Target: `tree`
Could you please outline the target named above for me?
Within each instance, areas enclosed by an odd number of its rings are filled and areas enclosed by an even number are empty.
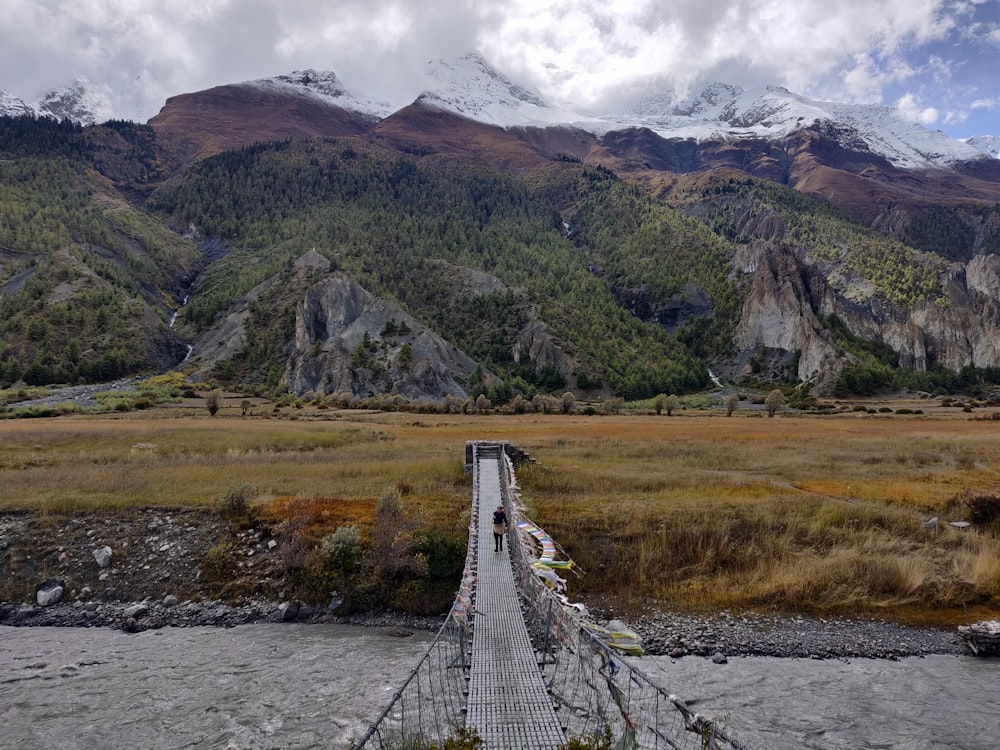
[[[241,412],[243,417],[247,416],[247,415],[250,410],[251,406],[251,402],[247,399],[241,400]]]
[[[522,395],[518,392],[515,396],[510,405],[512,410],[515,414],[522,414],[526,411],[525,401]]]
[[[568,391],[562,395],[561,402],[561,409],[563,414],[567,414],[571,412],[575,405],[575,397],[573,393]]]
[[[764,403],[767,411],[768,417],[773,417],[778,410],[785,404],[785,397],[781,390],[775,389],[770,391],[766,397]]]
[[[222,402],[222,393],[218,390],[213,390],[206,396],[206,407],[213,418],[219,410]]]
[[[674,411],[679,408],[680,404],[679,399],[676,395],[672,394],[667,396],[664,403],[664,407],[668,417],[671,416]]]
[[[726,415],[730,417],[738,407],[739,401],[739,397],[736,393],[732,393],[725,400]]]
[[[666,395],[661,393],[662,394],[657,395],[654,401],[654,408],[657,415],[661,415],[666,403]]]
[[[401,346],[397,356],[397,362],[401,368],[405,370],[409,368],[413,360],[413,351],[410,343],[406,342]]]
[[[398,488],[393,487],[385,489],[377,501],[374,528],[372,534],[373,556],[372,560],[374,576],[378,582],[388,582],[409,573],[419,576],[427,574],[427,561],[418,555],[414,555],[412,549],[417,541],[417,522],[415,518],[407,517],[403,510],[401,496]]]
[[[484,394],[480,394],[475,401],[475,407],[478,412],[482,414],[486,413],[490,409],[492,405],[489,399]]]

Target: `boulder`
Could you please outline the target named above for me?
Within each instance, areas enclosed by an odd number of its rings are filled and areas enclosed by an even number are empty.
[[[294,621],[298,618],[300,607],[299,603],[295,601],[291,602],[283,602],[278,609],[278,618],[280,622],[290,622]]]
[[[36,586],[36,601],[39,606],[44,607],[57,603],[62,599],[65,587],[64,579],[52,578]]]
[[[173,595],[168,595],[163,598],[162,602],[162,606],[168,608],[172,607],[177,605],[179,601],[177,597]]]
[[[134,619],[138,619],[146,615],[148,611],[147,605],[140,603],[131,606],[126,609],[124,614],[127,618]]]
[[[112,549],[107,546],[105,546],[93,550],[92,553],[100,569],[107,569],[110,565],[112,554]]]

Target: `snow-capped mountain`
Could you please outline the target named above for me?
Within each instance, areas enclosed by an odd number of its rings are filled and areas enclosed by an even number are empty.
[[[894,108],[878,105],[851,105],[813,100],[778,87],[748,91],[727,83],[712,83],[694,95],[680,100],[666,93],[652,91],[616,113],[584,114],[549,104],[540,95],[497,70],[478,53],[470,53],[454,60],[431,60],[425,70],[426,87],[417,99],[421,104],[442,109],[479,122],[504,128],[570,126],[599,135],[629,128],[647,128],[665,139],[726,140],[749,138],[776,140],[802,128],[816,126],[852,151],[870,151],[905,169],[947,168],[959,162],[1000,157],[1000,137],[990,136],[960,141],[905,119]],[[272,94],[300,97],[375,121],[388,117],[398,108],[377,98],[349,92],[333,71],[308,69],[236,84]],[[47,93],[36,103],[30,104],[0,90],[0,114],[37,114],[92,124],[114,116],[108,91],[79,78],[70,85]]]
[[[819,125],[837,133],[837,139],[853,150],[869,150],[901,168],[946,167],[957,162],[977,159],[989,151],[903,119],[892,107],[876,105],[850,105],[812,100],[777,86],[750,92],[726,83],[712,83],[692,97],[676,101],[668,94],[654,93],[641,97],[619,114],[588,116],[550,105],[537,94],[505,76],[474,52],[451,62],[436,60],[427,63],[428,90],[421,95],[420,101],[478,121],[502,127],[568,125],[601,135],[610,131],[638,127],[647,128],[667,139],[732,139],[747,138],[778,139],[806,126]]]
[[[34,109],[21,99],[12,95],[5,91],[0,90],[0,115],[5,116],[17,116],[30,115],[34,114]]]
[[[249,81],[239,85],[255,88],[272,93],[283,93],[308,98],[353,112],[381,119],[389,115],[393,110],[392,106],[385,102],[367,99],[360,99],[351,94],[332,71],[319,71],[312,69],[306,69],[283,75]]]
[[[70,119],[82,125],[90,125],[110,119],[114,116],[114,111],[107,93],[83,78],[78,78],[69,85],[53,89],[45,94],[34,106],[40,116],[49,116],[59,119]]]
[[[585,118],[573,112],[549,106],[538,94],[515,82],[493,67],[479,53],[470,53],[454,61],[436,60],[429,61],[425,71],[429,86],[418,98],[422,103],[444,109],[474,120],[501,127],[565,125]]]
[[[600,117],[608,130],[629,127],[646,127],[665,138],[721,139],[754,138],[778,139],[807,126],[818,125],[836,131],[838,140],[855,150],[867,149],[900,168],[924,168],[980,158],[983,152],[965,142],[954,140],[939,131],[930,131],[918,124],[907,121],[892,108],[879,105],[850,105],[812,100],[779,87],[750,91],[722,83],[713,83],[695,96],[675,103],[667,95],[643,97],[623,114]]]
[[[981,152],[991,157],[1000,159],[1000,136],[990,135],[985,136],[978,136],[967,139],[965,142],[977,149]]]
[[[68,119],[83,125],[91,125],[111,119],[115,115],[107,92],[83,78],[78,78],[68,85],[49,90],[36,102],[31,104],[0,90],[0,114],[9,116],[32,115],[39,117],[51,117],[59,120]]]

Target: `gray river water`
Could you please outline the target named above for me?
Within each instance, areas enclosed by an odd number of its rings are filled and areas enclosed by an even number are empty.
[[[202,628],[154,630],[132,635],[108,629],[0,627],[0,750],[52,748],[240,748],[342,748],[362,732],[383,707],[432,639],[427,633],[399,639],[380,630],[334,625],[252,625],[232,629]],[[995,750],[1000,747],[1000,661],[950,656],[888,660],[820,661],[738,657],[721,666],[699,658],[642,657],[637,666],[706,716],[721,717],[752,748],[841,748]]]

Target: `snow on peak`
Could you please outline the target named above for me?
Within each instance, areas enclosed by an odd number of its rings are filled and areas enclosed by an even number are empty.
[[[0,90],[0,116],[10,116],[15,117],[25,115],[34,115],[34,111],[31,106],[26,103],[21,99],[12,95],[4,90]]]
[[[753,137],[771,139],[781,138],[796,130],[815,125],[832,125],[840,140],[849,139],[848,147],[867,150],[902,168],[922,168],[932,166],[947,166],[958,161],[980,158],[981,154],[973,145],[951,139],[939,131],[930,131],[919,124],[905,121],[894,108],[878,105],[850,105],[812,100],[776,86],[749,91],[723,83],[712,83],[695,96],[676,102],[667,94],[649,94],[638,100],[622,114],[603,116],[604,130],[626,127],[646,127],[666,138],[692,138],[696,139]]]
[[[288,74],[246,82],[242,85],[276,93],[290,94],[309,98],[353,112],[380,119],[390,114],[393,108],[388,103],[357,98],[345,88],[333,71],[319,71],[312,69],[294,71]]]
[[[32,107],[38,116],[72,120],[81,125],[91,125],[111,119],[115,114],[107,89],[93,85],[86,78],[79,77],[68,85],[53,89],[43,95]]]
[[[976,136],[966,139],[964,141],[989,157],[1000,159],[1000,136],[988,135],[986,136]]]
[[[502,127],[559,125],[571,123],[584,118],[574,113],[549,106],[539,95],[512,80],[494,68],[480,54],[472,52],[452,61],[432,60],[427,63],[426,72],[429,88],[420,95],[418,100],[475,120]]]

